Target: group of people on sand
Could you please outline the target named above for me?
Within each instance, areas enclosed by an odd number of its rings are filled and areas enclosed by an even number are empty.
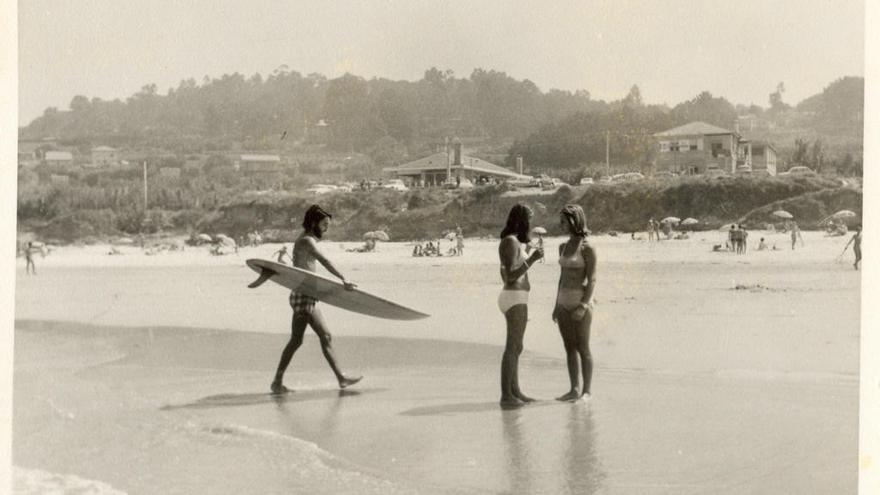
[[[439,257],[444,255],[442,251],[440,240],[434,242],[430,241],[424,244],[416,243],[412,252],[412,257],[430,257],[434,256]],[[456,231],[451,235],[454,235],[455,244],[447,250],[446,256],[462,256],[464,253],[464,240],[461,228],[457,227]]]
[[[732,224],[728,232],[728,250],[736,253],[737,254],[744,254],[748,251],[748,246],[747,242],[748,238],[748,231],[744,228],[742,224]]]
[[[560,275],[555,306],[550,316],[558,326],[564,346],[570,383],[569,390],[556,399],[563,401],[574,401],[589,397],[593,366],[589,345],[589,336],[593,313],[592,298],[596,281],[596,251],[587,239],[586,217],[582,208],[576,205],[566,205],[560,213],[560,223],[570,237],[559,246]],[[509,212],[498,248],[502,289],[497,303],[506,323],[506,340],[501,362],[501,405],[505,407],[522,405],[536,400],[522,393],[519,382],[518,360],[523,348],[523,339],[528,319],[528,305],[530,286],[527,272],[535,263],[544,258],[543,246],[534,246],[527,255],[526,248],[530,243],[532,210],[518,203]],[[359,382],[363,377],[346,375],[340,369],[333,350],[331,334],[314,297],[293,290],[288,299],[293,312],[291,323],[291,337],[283,351],[270,389],[275,395],[290,392],[283,384],[283,376],[293,356],[302,344],[306,328],[310,327],[318,335],[323,354],[342,389]],[[312,205],[305,213],[302,232],[294,242],[290,263],[295,267],[315,272],[318,262],[340,280],[348,291],[355,288],[317,246],[329,227],[332,216],[318,205]],[[286,248],[277,253],[279,262],[285,261]]]

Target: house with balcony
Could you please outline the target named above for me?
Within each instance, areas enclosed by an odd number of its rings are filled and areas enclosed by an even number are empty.
[[[718,171],[730,174],[736,173],[739,167],[750,167],[751,163],[748,148],[743,145],[741,136],[735,131],[722,128],[702,122],[692,122],[681,126],[654,134],[659,151],[654,163],[656,172],[670,172],[682,175],[695,175]]]

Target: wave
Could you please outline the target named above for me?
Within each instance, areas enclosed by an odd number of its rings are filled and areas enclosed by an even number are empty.
[[[75,475],[54,473],[39,469],[30,469],[15,466],[13,470],[13,492],[17,495],[41,495],[49,493],[56,494],[120,495],[127,495],[126,492],[117,489],[105,482],[83,478]]]

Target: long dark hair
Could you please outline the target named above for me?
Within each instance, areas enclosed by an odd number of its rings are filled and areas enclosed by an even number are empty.
[[[323,235],[317,225],[325,218],[332,218],[332,215],[324,210],[318,204],[312,204],[306,212],[301,226],[308,232],[320,239]]]
[[[506,224],[500,235],[502,239],[510,235],[515,235],[518,241],[522,243],[529,243],[530,225],[530,218],[532,215],[532,210],[528,207],[522,204],[516,204],[511,209],[507,218]]]

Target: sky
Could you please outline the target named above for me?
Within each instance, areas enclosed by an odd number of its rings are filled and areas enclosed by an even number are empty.
[[[19,2],[19,124],[25,125],[50,106],[66,110],[74,95],[122,100],[153,82],[162,94],[186,78],[218,77],[226,73],[269,74],[283,64],[303,74],[318,72],[332,78],[348,72],[368,78],[419,80],[429,67],[453,70],[457,77],[466,77],[476,68],[500,70],[517,79],[530,79],[542,89],[588,90],[595,99],[620,99],[636,83],[645,102],[675,104],[707,91],[735,103],[767,105],[768,95],[783,81],[785,102],[794,103],[819,92],[838,77],[864,74],[864,1],[840,0],[720,0],[499,1],[404,1],[184,0],[27,0]]]

